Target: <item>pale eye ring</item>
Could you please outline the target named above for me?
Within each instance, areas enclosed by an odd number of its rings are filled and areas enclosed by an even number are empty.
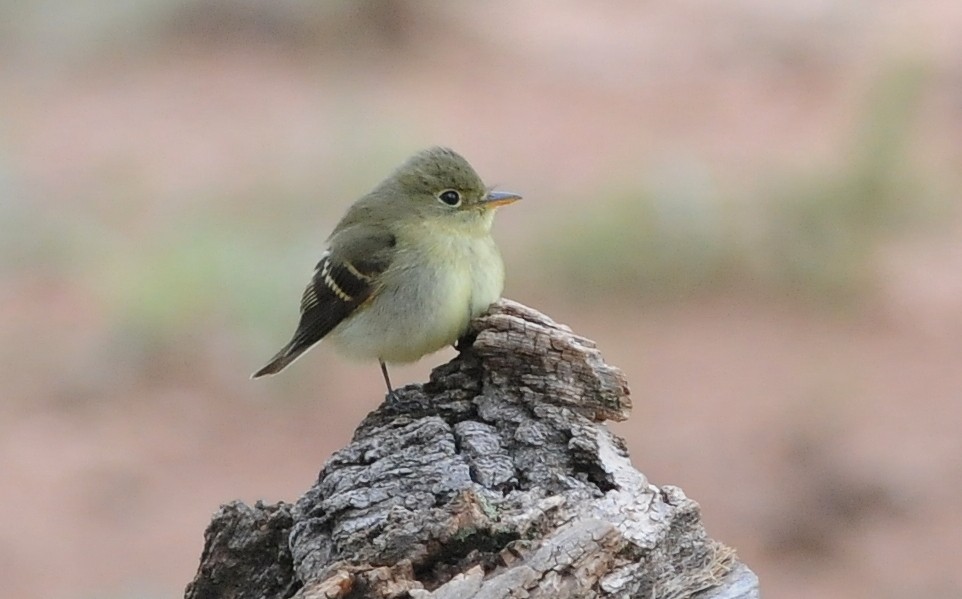
[[[442,191],[438,195],[438,200],[444,204],[452,207],[456,207],[461,204],[462,199],[460,194],[455,190],[450,189]]]

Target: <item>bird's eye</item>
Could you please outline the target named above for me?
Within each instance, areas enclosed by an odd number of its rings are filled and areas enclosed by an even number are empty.
[[[461,203],[461,196],[457,191],[453,190],[445,190],[438,195],[438,199],[443,203],[449,206],[456,207]]]

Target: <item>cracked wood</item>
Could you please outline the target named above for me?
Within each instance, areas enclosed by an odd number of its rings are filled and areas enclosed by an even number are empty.
[[[224,507],[212,520],[197,576],[187,589],[187,598],[330,598],[498,599],[510,597],[626,597],[730,599],[758,597],[757,579],[730,549],[708,537],[700,521],[698,505],[675,486],[656,487],[631,465],[624,443],[604,426],[604,420],[625,420],[632,408],[624,373],[604,362],[595,344],[540,313],[515,302],[502,300],[475,321],[458,357],[435,370],[426,384],[406,386],[362,421],[351,443],[330,457],[315,484],[293,505],[247,507],[238,503]]]

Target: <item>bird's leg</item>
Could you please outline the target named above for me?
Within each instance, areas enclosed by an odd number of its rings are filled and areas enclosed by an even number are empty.
[[[398,399],[390,380],[386,364],[384,361],[379,359],[379,362],[382,374],[388,390],[388,395],[394,400]]]

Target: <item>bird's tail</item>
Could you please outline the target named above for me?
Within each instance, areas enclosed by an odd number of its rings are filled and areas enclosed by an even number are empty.
[[[277,374],[299,358],[310,346],[305,347],[302,345],[298,346],[291,342],[283,348],[271,359],[269,363],[255,373],[251,375],[251,379],[256,379],[265,376]]]

